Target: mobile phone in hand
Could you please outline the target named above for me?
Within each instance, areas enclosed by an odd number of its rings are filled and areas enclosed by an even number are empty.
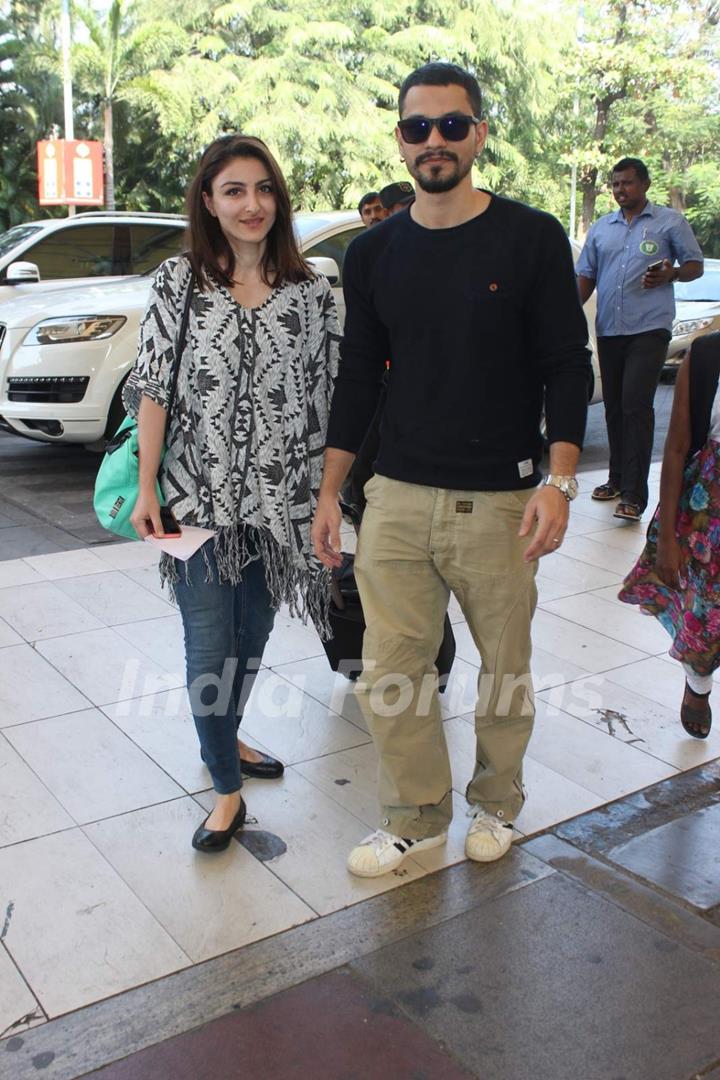
[[[168,507],[164,506],[160,508],[160,518],[163,531],[166,537],[179,537],[181,534],[181,529],[172,511]]]
[[[660,259],[648,265],[645,272],[654,272],[659,270],[663,268],[665,259]]]

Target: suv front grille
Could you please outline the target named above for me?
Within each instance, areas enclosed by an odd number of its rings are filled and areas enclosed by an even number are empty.
[[[16,402],[59,403],[76,403],[82,400],[86,392],[90,377],[85,376],[43,377],[31,377],[9,377],[8,382],[8,400]]]

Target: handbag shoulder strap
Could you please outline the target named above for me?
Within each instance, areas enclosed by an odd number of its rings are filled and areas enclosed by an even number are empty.
[[[166,415],[166,433],[169,426],[171,415],[175,400],[182,354],[185,348],[192,297],[195,281],[195,272],[191,269],[188,282],[180,325],[176,342],[173,369]]]

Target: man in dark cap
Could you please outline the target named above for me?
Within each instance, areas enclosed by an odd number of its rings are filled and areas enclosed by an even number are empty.
[[[404,209],[414,201],[415,197],[415,193],[413,185],[410,182],[404,181],[394,182],[381,189],[379,195],[382,205],[390,216]]]

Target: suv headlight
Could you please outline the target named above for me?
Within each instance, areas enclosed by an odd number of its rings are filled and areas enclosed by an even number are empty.
[[[680,337],[695,333],[706,328],[712,324],[714,320],[711,318],[700,318],[700,319],[677,321],[673,323],[672,330],[673,337]]]
[[[127,321],[125,316],[109,315],[93,315],[79,317],[46,319],[36,325],[27,336],[24,343],[45,345],[55,343],[67,343],[106,339],[114,335]]]

